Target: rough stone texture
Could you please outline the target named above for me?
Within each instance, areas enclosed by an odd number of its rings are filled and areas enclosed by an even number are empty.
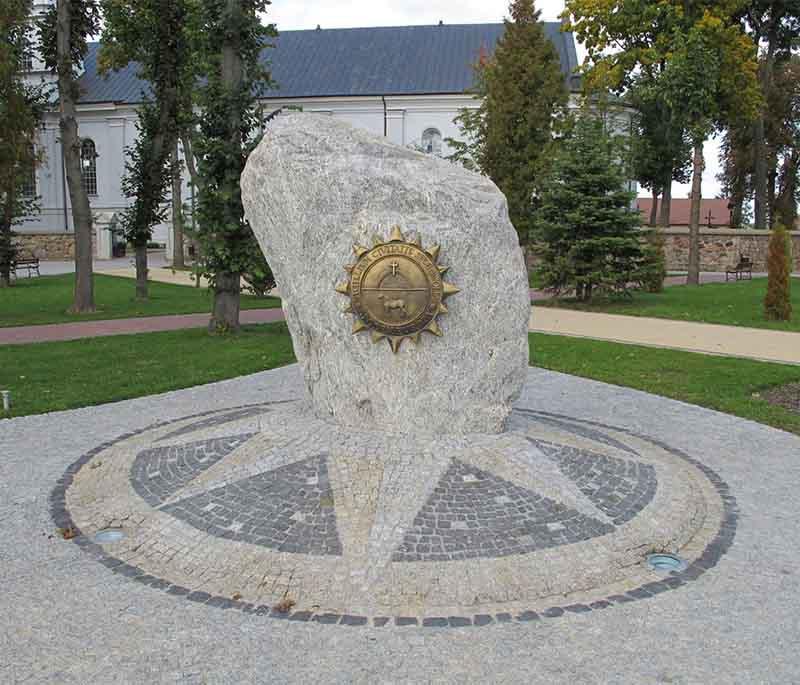
[[[23,254],[29,254],[37,257],[41,260],[74,260],[74,233],[22,233],[14,232],[14,241],[19,247]],[[92,241],[93,245],[93,255],[97,255],[96,236],[93,235]]]
[[[753,260],[754,271],[767,271],[768,244],[771,235],[769,231],[719,229],[701,229],[700,240],[701,271],[722,271],[735,265],[742,254],[749,257]],[[665,253],[667,261],[667,268],[671,270],[686,270],[688,263],[689,239],[688,228],[674,227],[665,231]],[[792,232],[794,270],[800,271],[800,232]]]
[[[401,432],[492,433],[501,431],[522,384],[528,362],[527,329],[530,307],[524,260],[515,231],[508,218],[506,199],[491,181],[437,157],[403,148],[324,115],[290,114],[277,117],[249,160],[242,178],[243,198],[248,219],[276,275],[296,353],[303,368],[306,386],[317,415],[347,425]],[[446,301],[450,312],[438,318],[445,335],[439,339],[425,333],[417,346],[406,341],[398,354],[394,355],[385,341],[373,345],[368,334],[352,335],[353,315],[343,312],[348,300],[333,289],[346,280],[345,265],[355,262],[352,244],[372,245],[372,235],[386,239],[393,225],[399,225],[408,237],[420,236],[423,246],[442,245],[441,262],[451,268],[445,277],[462,291]]]

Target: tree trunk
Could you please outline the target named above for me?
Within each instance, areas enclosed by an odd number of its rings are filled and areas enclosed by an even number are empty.
[[[764,230],[767,226],[767,207],[768,203],[767,192],[767,162],[765,144],[764,112],[760,112],[754,126],[753,144],[754,164],[753,184],[754,194],[754,228]]]
[[[148,283],[148,264],[147,243],[140,243],[135,245],[136,290],[136,299],[145,300],[149,298]]]
[[[13,209],[15,201],[13,185],[5,194],[5,204],[3,208],[2,226],[0,228],[0,288],[11,287],[11,268],[14,257],[15,251],[12,245],[12,235]]]
[[[659,193],[658,189],[654,186],[652,190],[652,203],[649,220],[649,226],[654,228],[657,224],[657,219],[658,205]]]
[[[62,152],[71,202],[75,239],[75,285],[72,312],[86,313],[95,311],[93,284],[92,242],[93,224],[90,204],[82,183],[80,151],[81,143],[78,134],[75,103],[78,87],[74,77],[71,56],[71,0],[57,0],[57,63],[60,116],[59,122]]]
[[[743,214],[746,190],[745,189],[745,181],[742,174],[737,174],[736,180],[731,190],[731,197],[729,202],[730,216],[730,228],[741,228],[743,219]]]
[[[759,111],[754,127],[753,145],[754,163],[753,185],[754,191],[754,228],[763,230],[767,228],[769,218],[768,214],[770,205],[768,187],[768,165],[767,144],[765,132],[765,126],[767,99],[771,91],[773,82],[775,56],[778,40],[778,27],[774,16],[767,31],[767,52],[758,72],[759,83],[764,102]]]
[[[185,264],[184,260],[183,219],[182,194],[182,180],[180,163],[178,153],[178,144],[176,139],[173,147],[172,156],[172,164],[173,168],[172,179],[172,225],[173,235],[172,239],[173,251],[172,260],[174,268],[184,268]]]
[[[662,228],[669,228],[671,223],[671,216],[670,218],[671,207],[672,170],[671,169],[665,181],[661,199],[661,204],[658,222],[658,226]]]
[[[242,20],[242,0],[226,0],[226,14],[229,29],[222,45],[221,79],[226,92],[239,95],[244,77],[242,57],[238,37],[238,25]],[[212,316],[209,325],[210,330],[237,332],[239,328],[240,290],[240,274],[236,272],[217,272],[215,276],[214,298]],[[227,132],[233,147],[240,149],[242,145],[241,132],[241,112],[234,96],[228,110]],[[241,208],[240,201],[236,193],[231,192],[227,204],[227,215],[226,220],[229,225],[238,224],[241,220],[240,214]]]
[[[208,331],[233,333],[238,332],[240,325],[239,319],[240,309],[240,273],[223,272],[216,274],[214,290],[213,309]]]
[[[795,230],[795,226],[797,219],[797,205],[796,200],[798,189],[798,176],[800,172],[800,147],[785,156],[780,173],[780,188],[775,203],[775,212],[776,222],[781,224],[789,231]]]
[[[774,225],[776,210],[776,185],[778,174],[777,163],[777,159],[775,155],[771,155],[768,165],[767,202],[767,223],[769,228],[772,229]]]
[[[700,285],[700,250],[699,230],[702,194],[701,184],[704,164],[703,155],[703,141],[695,142],[693,156],[693,166],[689,239],[689,255],[687,285]]]

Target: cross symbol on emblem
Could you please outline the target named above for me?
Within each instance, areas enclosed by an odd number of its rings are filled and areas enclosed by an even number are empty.
[[[398,267],[399,269],[399,264],[395,261],[390,264],[390,267],[392,271],[392,276],[396,278]]]

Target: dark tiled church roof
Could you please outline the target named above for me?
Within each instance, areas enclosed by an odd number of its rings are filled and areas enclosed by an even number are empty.
[[[473,85],[473,66],[482,49],[491,53],[504,30],[504,24],[472,24],[468,25],[447,25],[283,31],[275,40],[275,48],[262,51],[262,58],[270,61],[272,75],[277,87],[261,94],[266,98],[443,94],[460,94]],[[99,44],[90,45],[81,82],[83,103],[110,102],[139,103],[148,84],[136,77],[137,65],[132,64],[118,72],[102,76],[97,73],[97,56]],[[572,73],[578,64],[573,34],[560,32],[560,23],[544,23],[545,32],[557,48],[565,76],[574,84]]]

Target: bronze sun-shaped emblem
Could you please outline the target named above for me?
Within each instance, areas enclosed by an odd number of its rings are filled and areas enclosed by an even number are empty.
[[[458,288],[442,279],[448,268],[439,264],[440,246],[423,249],[418,238],[411,242],[406,241],[399,227],[394,227],[387,242],[377,237],[371,249],[354,244],[353,250],[357,258],[356,263],[345,267],[350,279],[336,287],[337,292],[350,297],[350,304],[346,311],[355,315],[353,334],[370,330],[373,343],[387,338],[393,352],[398,352],[404,339],[408,338],[417,344],[422,330],[441,337],[442,331],[436,320],[439,315],[449,311],[443,302],[446,298],[459,292]]]

